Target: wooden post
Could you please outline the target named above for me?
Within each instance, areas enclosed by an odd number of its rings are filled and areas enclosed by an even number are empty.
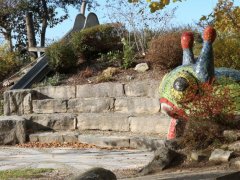
[[[36,41],[34,27],[32,15],[31,11],[30,13],[29,11],[26,15],[26,24],[27,32],[28,46],[29,48],[36,47]],[[37,52],[30,52],[30,56],[34,58],[35,60],[38,57]]]

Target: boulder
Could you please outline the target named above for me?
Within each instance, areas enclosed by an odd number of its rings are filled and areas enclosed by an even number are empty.
[[[154,156],[151,162],[146,166],[140,170],[140,174],[143,175],[144,175],[158,171],[162,171],[163,170],[171,164],[174,159],[175,158],[180,155],[175,151],[168,148],[164,146],[161,146],[159,149],[154,152]]]
[[[221,149],[215,149],[211,154],[210,159],[209,157],[209,161],[222,162],[228,162],[230,158],[233,153],[233,151],[225,151]]]
[[[112,172],[109,170],[102,168],[94,168],[72,179],[77,180],[117,180],[116,175]]]
[[[25,89],[23,90],[13,90],[4,92],[4,114],[7,115],[16,115],[31,114],[32,112],[32,95],[34,91],[29,89]]]
[[[135,71],[140,72],[146,72],[149,68],[148,64],[146,63],[140,63],[139,65],[138,63],[134,69]]]
[[[227,150],[236,151],[240,152],[240,141],[236,141],[236,142],[229,144],[227,148],[229,149]]]
[[[224,138],[230,141],[235,141],[240,139],[240,131],[238,130],[225,130],[223,133]]]
[[[21,144],[26,142],[26,121],[24,118],[17,116],[0,116],[0,145],[12,145],[20,143]]]

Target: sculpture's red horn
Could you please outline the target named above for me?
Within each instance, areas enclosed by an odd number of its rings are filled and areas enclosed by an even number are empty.
[[[207,27],[206,27],[204,31],[203,36],[204,41],[208,41],[212,43],[213,43],[216,37],[216,31],[213,27],[209,26]]]
[[[193,33],[191,32],[183,32],[182,36],[181,37],[181,44],[183,49],[192,48],[193,47],[194,37]]]

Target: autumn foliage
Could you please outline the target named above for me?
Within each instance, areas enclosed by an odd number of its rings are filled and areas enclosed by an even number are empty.
[[[219,142],[223,141],[223,137],[222,134],[224,130],[229,129],[236,129],[240,127],[239,122],[235,117],[236,109],[237,107],[231,96],[232,90],[227,87],[221,88],[223,89],[218,89],[220,85],[218,86],[213,86],[207,83],[203,83],[200,88],[201,89],[198,95],[194,97],[194,99],[191,103],[187,103],[183,104],[184,109],[188,112],[188,118],[184,132],[182,137],[181,144],[186,147],[193,149],[202,149],[206,148],[211,145],[215,145]]]
[[[152,39],[150,43],[149,49],[147,54],[146,59],[148,59],[155,69],[156,68],[167,69],[171,69],[176,67],[182,64],[182,56],[181,37],[181,32],[170,32],[172,31],[165,33],[156,38]]]

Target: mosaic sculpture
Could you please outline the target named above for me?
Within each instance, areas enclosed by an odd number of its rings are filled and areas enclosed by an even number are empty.
[[[236,102],[237,109],[240,109],[240,71],[232,69],[226,68],[214,68],[214,63],[213,50],[212,45],[216,37],[216,30],[209,26],[204,30],[203,37],[203,47],[198,59],[194,59],[193,51],[192,51],[194,39],[192,34],[194,33],[188,32],[183,33],[181,39],[181,43],[183,50],[183,58],[182,65],[176,68],[164,76],[161,83],[159,88],[160,96],[161,110],[167,114],[172,117],[169,128],[167,139],[172,139],[176,137],[176,125],[180,119],[187,119],[187,114],[186,110],[182,104],[187,102],[190,103],[195,100],[193,97],[199,95],[200,90],[202,84],[208,84],[213,87],[221,77],[231,78],[238,85],[233,87],[235,88],[234,94],[230,94],[232,100]],[[218,88],[225,88],[217,86],[214,90],[218,91]],[[230,87],[232,83],[225,85]],[[204,97],[204,92],[200,94]]]

